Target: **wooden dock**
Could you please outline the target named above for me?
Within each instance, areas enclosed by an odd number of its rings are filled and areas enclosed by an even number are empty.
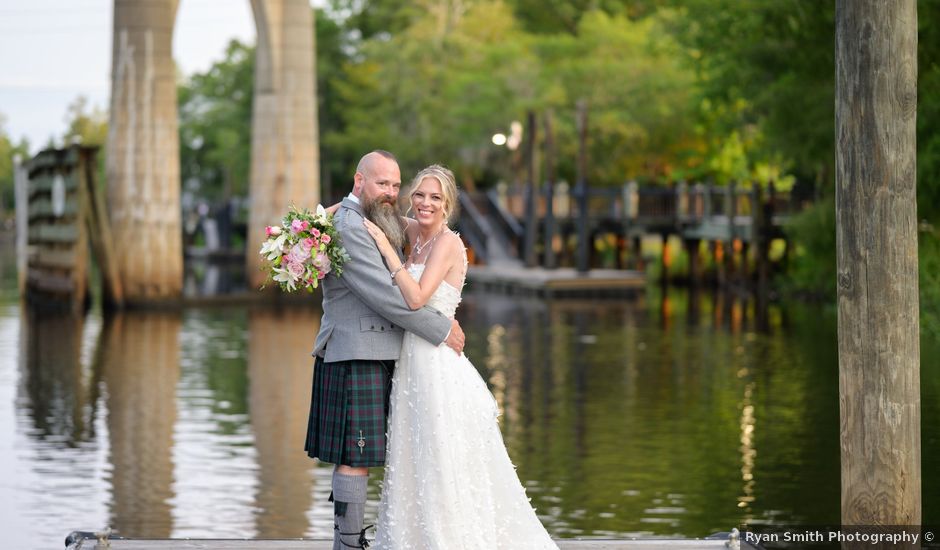
[[[331,550],[333,541],[322,539],[268,539],[264,540],[240,539],[112,539],[103,543],[94,538],[77,539],[67,550],[101,550],[108,548],[115,550],[164,550],[171,549],[194,550]],[[610,539],[562,539],[556,541],[560,550],[724,550],[733,546],[725,539],[636,539],[632,540]],[[754,548],[742,542],[737,548]]]
[[[642,289],[646,283],[644,272],[629,270],[595,269],[582,273],[572,268],[547,269],[538,267],[526,268],[508,264],[496,265],[472,266],[468,269],[467,280],[476,288],[511,294],[533,295],[544,297],[583,297],[632,295]]]

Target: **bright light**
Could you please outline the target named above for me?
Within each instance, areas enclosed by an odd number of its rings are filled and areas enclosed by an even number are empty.
[[[517,121],[513,121],[510,125],[511,130],[510,135],[507,139],[507,147],[511,150],[515,151],[521,143],[523,135],[523,127],[521,123]]]
[[[505,145],[507,141],[507,137],[501,133],[497,133],[492,136],[492,142],[494,145],[501,146]]]

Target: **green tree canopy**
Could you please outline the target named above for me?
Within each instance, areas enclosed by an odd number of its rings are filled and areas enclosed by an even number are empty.
[[[24,163],[29,157],[29,144],[25,137],[16,142],[9,136],[5,127],[6,123],[5,116],[0,112],[0,221],[7,217],[14,207],[14,157],[18,155]]]
[[[223,59],[215,63],[205,73],[196,73],[178,86],[181,173],[183,184],[205,198],[228,199],[235,195],[247,196],[250,173],[251,141],[251,119],[253,90],[254,48],[234,40],[229,43]]]
[[[68,106],[64,120],[66,124],[66,130],[63,135],[62,139],[64,146],[76,142],[86,145],[103,146],[107,143],[108,123],[108,115],[107,111],[97,106],[90,106],[88,97],[80,95]]]

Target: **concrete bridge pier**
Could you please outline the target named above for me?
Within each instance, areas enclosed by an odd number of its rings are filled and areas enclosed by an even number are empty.
[[[257,253],[265,236],[264,227],[278,222],[290,204],[313,209],[320,200],[318,135],[317,126],[313,12],[307,0],[251,0],[257,31],[257,50],[252,130],[251,208],[248,228],[247,271],[250,284],[257,288],[264,280],[266,275],[260,270],[261,258]]]
[[[115,0],[114,5],[112,50],[112,81],[109,131],[107,143],[107,203],[113,230],[117,267],[126,298],[130,301],[145,301],[179,297],[182,288],[181,214],[179,206],[180,178],[175,65],[172,58],[173,29],[179,0]]]

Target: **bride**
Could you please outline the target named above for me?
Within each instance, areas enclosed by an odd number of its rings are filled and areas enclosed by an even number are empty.
[[[393,379],[388,429],[388,443],[385,476],[379,509],[376,546],[383,549],[557,549],[534,512],[507,453],[497,424],[498,406],[471,361],[443,345],[437,347],[411,333],[406,333]],[[457,206],[457,189],[452,171],[434,164],[418,173],[410,189],[410,207],[416,219],[406,219],[411,252],[404,264],[382,230],[367,220],[365,225],[384,256],[392,278],[412,310],[428,304],[452,318],[459,303],[467,268],[466,253],[460,238],[448,228],[447,221]]]

